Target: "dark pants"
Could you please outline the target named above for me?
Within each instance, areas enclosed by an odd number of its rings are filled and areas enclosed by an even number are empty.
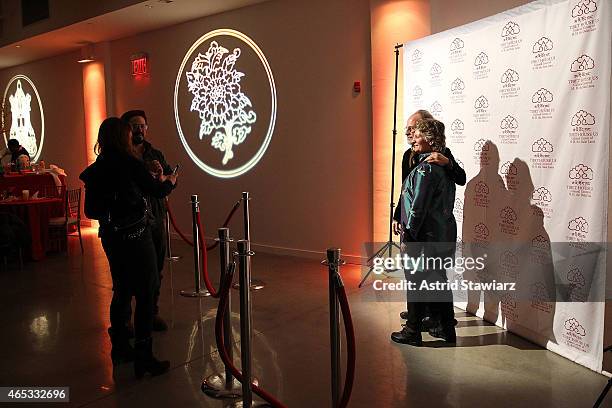
[[[436,283],[447,283],[446,271],[433,262],[428,268],[425,264],[422,269],[417,271],[405,270],[406,281],[413,283],[414,290],[407,290],[407,308],[408,312],[407,327],[420,332],[422,319],[428,315],[443,326],[454,325],[454,312],[452,292],[448,289],[434,290],[420,290],[424,282],[429,286]],[[453,244],[403,242],[403,252],[416,259],[423,254],[424,258],[444,258],[453,252],[450,247],[455,248]]]
[[[154,290],[153,311],[155,315],[159,314],[159,309],[158,304],[160,293],[162,277],[162,273],[165,261],[166,251],[166,241],[165,218],[166,217],[162,216],[155,219],[155,223],[152,228],[152,237],[156,255],[158,278],[158,284]]]
[[[134,317],[135,334],[136,340],[142,340],[150,337],[152,328],[154,291],[159,285],[157,261],[150,227],[147,227],[138,239],[126,239],[113,233],[102,234],[102,244],[109,262],[113,283],[113,295],[110,308],[110,319],[113,330],[122,331],[126,322],[125,313],[130,307],[132,295],[136,298],[136,307]]]

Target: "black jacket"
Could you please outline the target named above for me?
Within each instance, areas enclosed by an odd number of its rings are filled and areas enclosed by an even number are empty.
[[[107,213],[107,217],[100,218],[101,230],[108,224],[121,225],[128,224],[142,218],[148,208],[146,197],[162,198],[169,194],[173,188],[171,181],[160,182],[152,178],[144,163],[134,157],[114,151],[99,155],[96,161],[81,173],[80,178],[85,184],[86,198],[86,214],[88,209],[88,189],[96,192],[94,197],[90,193],[89,200],[95,197],[95,205],[100,205]]]
[[[150,143],[145,140],[143,143],[144,147],[143,154],[143,160],[145,163],[157,160],[162,166],[164,175],[170,175],[173,171],[166,161],[163,153],[159,150],[154,148]],[[162,222],[163,218],[165,217],[166,211],[164,200],[162,199],[152,197],[150,201],[152,212],[155,218],[158,222]]]
[[[456,163],[456,161],[449,148],[446,147],[441,153],[448,158],[450,162],[449,165],[444,167],[445,170],[452,181],[456,184],[462,186],[466,184],[466,174],[463,168]],[[402,185],[410,173],[419,163],[418,162],[412,153],[412,149],[410,147],[404,154],[402,160]],[[398,222],[401,222],[401,212],[400,205],[402,201],[401,192],[398,200],[398,204],[395,208],[393,219]]]

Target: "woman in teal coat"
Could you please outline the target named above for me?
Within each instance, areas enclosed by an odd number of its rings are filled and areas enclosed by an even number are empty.
[[[405,180],[402,187],[401,210],[401,221],[403,229],[402,245],[405,253],[415,258],[423,255],[426,262],[420,270],[405,270],[406,278],[409,282],[414,282],[416,290],[407,290],[408,318],[402,331],[391,333],[392,340],[399,343],[417,345],[422,345],[421,330],[432,327],[423,327],[422,321],[428,308],[431,314],[430,323],[438,329],[433,333],[446,341],[454,343],[456,339],[454,326],[455,322],[451,291],[447,289],[438,289],[434,291],[418,291],[423,281],[447,283],[445,266],[449,259],[454,259],[457,230],[453,209],[455,198],[455,184],[443,167],[429,163],[425,159],[433,152],[441,152],[445,147],[444,123],[433,119],[424,119],[417,123],[412,150],[418,155],[417,164]]]

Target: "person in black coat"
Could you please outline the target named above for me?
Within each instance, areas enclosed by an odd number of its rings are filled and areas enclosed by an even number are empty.
[[[154,147],[147,139],[148,129],[148,124],[146,113],[142,110],[131,110],[124,113],[120,118],[129,123],[132,129],[132,140],[136,157],[143,161],[150,172],[156,176],[161,173],[166,176],[172,175],[173,170],[166,161],[162,152]],[[156,251],[158,271],[158,281],[159,283],[154,292],[153,311],[153,331],[166,331],[169,327],[159,313],[159,299],[167,246],[165,226],[167,216],[166,211],[165,200],[154,197],[150,197],[151,208],[154,221],[151,227],[154,245]],[[126,312],[126,320],[131,322],[131,307]]]
[[[109,331],[112,345],[111,356],[113,364],[134,359],[135,376],[140,377],[146,372],[156,375],[166,372],[169,367],[169,361],[159,361],[153,356],[151,334],[153,315],[153,296],[158,278],[156,256],[151,231],[151,212],[147,197],[163,198],[171,192],[176,182],[177,175],[152,177],[142,161],[138,160],[133,153],[131,129],[127,123],[115,117],[104,120],[99,129],[97,147],[98,156],[95,162],[82,172],[80,178],[85,184],[85,214],[90,218],[100,220],[99,236],[109,262],[113,283],[113,295],[110,307],[111,327]],[[135,319],[135,350],[131,348],[125,321],[125,310],[133,295],[136,299]]]

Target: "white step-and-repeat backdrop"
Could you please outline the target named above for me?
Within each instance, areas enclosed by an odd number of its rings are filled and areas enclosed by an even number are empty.
[[[594,370],[601,371],[603,342],[605,267],[604,247],[607,239],[607,207],[609,152],[612,0],[546,0],[535,2],[467,25],[404,44],[404,118],[419,109],[426,109],[446,124],[447,145],[467,172],[466,187],[458,187],[454,211],[458,224],[458,249],[464,256],[487,255],[486,269],[454,277],[481,282],[519,282],[523,291],[455,292],[455,303],[459,306]]]

